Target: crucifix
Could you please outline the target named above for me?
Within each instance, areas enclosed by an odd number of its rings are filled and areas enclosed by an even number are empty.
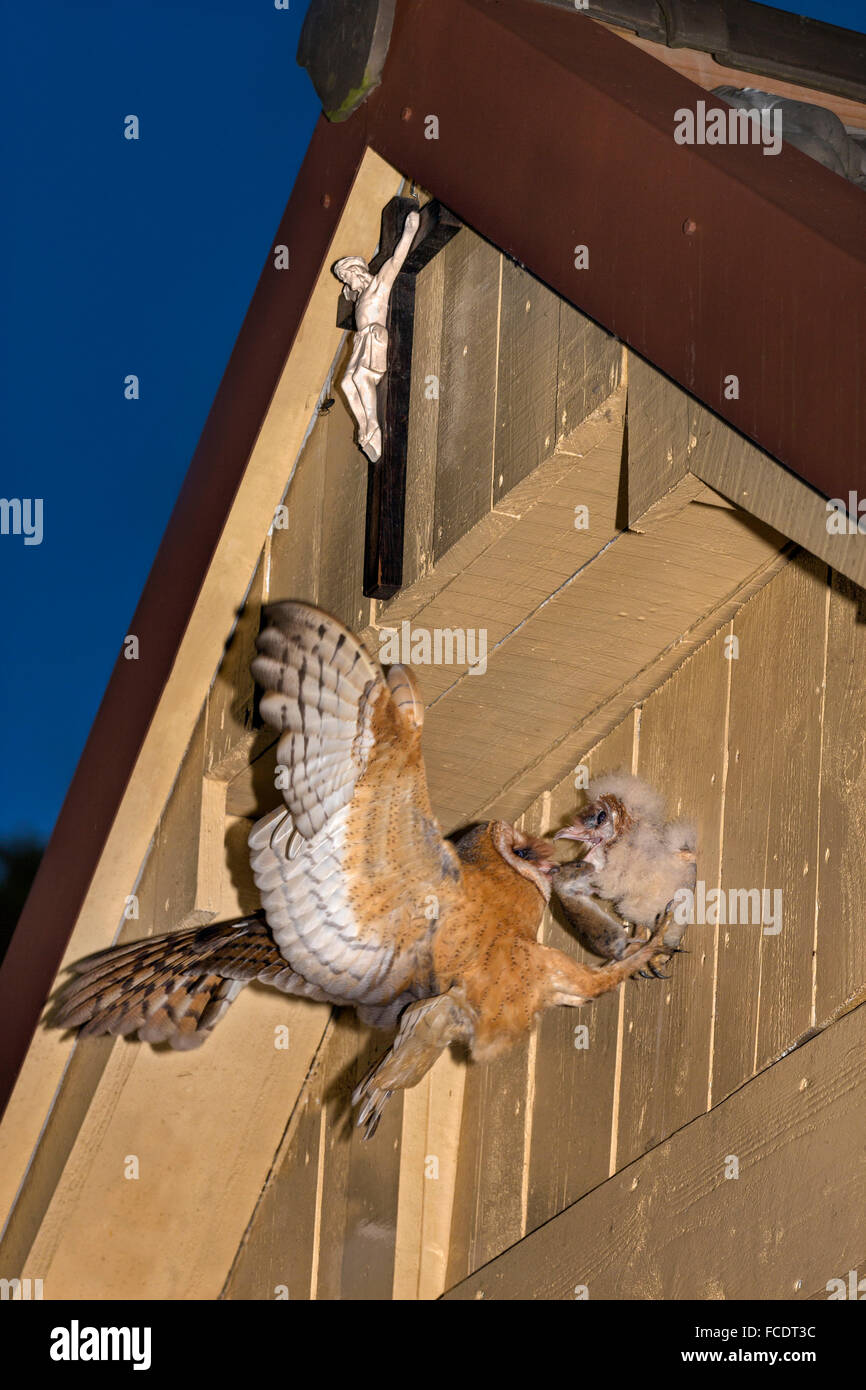
[[[341,384],[358,428],[358,446],[368,459],[368,480],[364,577],[364,595],[389,599],[402,585],[404,523],[415,286],[416,275],[459,230],[461,223],[435,200],[420,208],[416,199],[397,196],[383,208],[379,249],[368,266],[361,257],[347,256],[336,262],[332,270],[345,283],[336,325],[355,332],[351,356]]]

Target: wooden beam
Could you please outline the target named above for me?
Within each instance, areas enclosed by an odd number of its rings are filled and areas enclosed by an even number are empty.
[[[737,432],[635,353],[629,353],[627,514],[629,529],[645,532],[689,501],[701,499],[701,482],[744,511],[776,529],[862,587],[866,585],[866,542],[857,528],[839,532],[838,523],[828,510],[827,498]],[[835,528],[828,531],[828,518]]]

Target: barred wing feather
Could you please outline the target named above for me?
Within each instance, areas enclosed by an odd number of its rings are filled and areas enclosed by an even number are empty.
[[[442,915],[462,897],[461,865],[452,847],[444,841],[430,805],[420,744],[423,710],[410,671],[395,665],[386,675],[355,637],[339,621],[305,604],[286,602],[270,607],[252,670],[265,692],[260,705],[265,721],[281,732],[276,758],[285,805],[257,822],[250,836],[251,862],[271,931],[293,970],[334,997],[373,1006],[403,1005],[433,989],[430,942]]]

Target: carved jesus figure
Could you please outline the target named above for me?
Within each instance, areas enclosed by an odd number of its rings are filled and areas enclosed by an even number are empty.
[[[374,275],[362,257],[347,256],[334,263],[333,272],[344,283],[343,294],[355,304],[355,331],[352,352],[341,385],[358,427],[358,446],[375,463],[381,456],[382,434],[378,416],[378,384],[387,369],[387,308],[392,288],[405,260],[419,225],[419,212],[411,211],[407,216],[400,239],[392,255]]]

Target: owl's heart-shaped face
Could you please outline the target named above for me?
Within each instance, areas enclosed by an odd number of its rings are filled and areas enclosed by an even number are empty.
[[[523,876],[535,884],[547,901],[550,895],[552,878],[559,868],[552,842],[520,830],[504,822],[494,822],[491,828],[493,842],[506,861]]]

